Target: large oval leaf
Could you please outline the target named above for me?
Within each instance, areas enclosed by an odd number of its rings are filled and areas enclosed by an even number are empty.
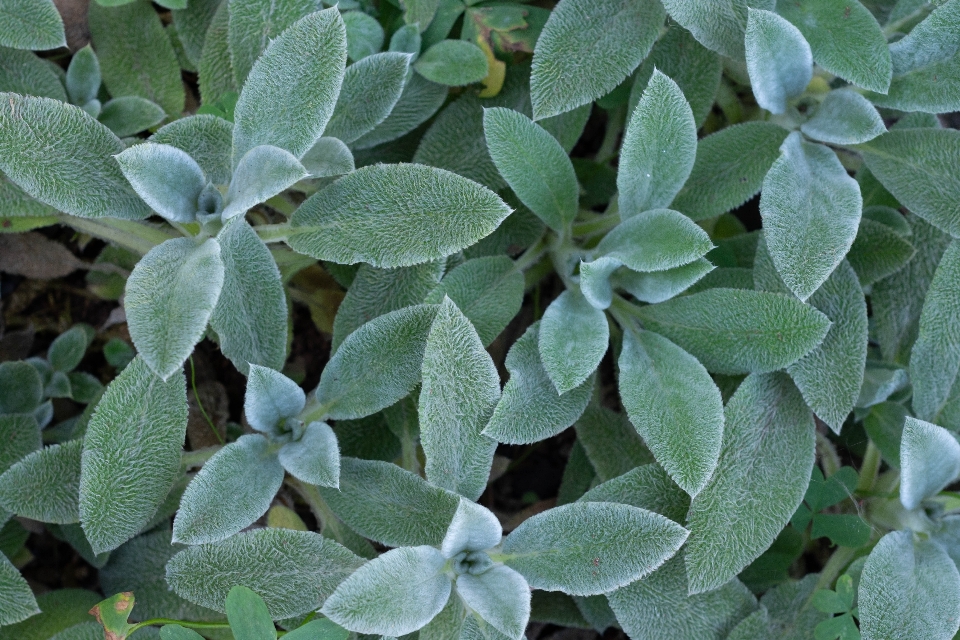
[[[62,524],[79,522],[78,497],[81,469],[82,440],[73,440],[60,445],[53,445],[29,454],[0,475],[0,506],[16,515],[43,522]]]
[[[20,49],[39,50],[54,49],[66,45],[63,22],[52,0],[6,0],[0,9],[0,46]]]

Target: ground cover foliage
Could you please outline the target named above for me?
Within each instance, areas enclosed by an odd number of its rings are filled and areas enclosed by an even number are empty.
[[[318,639],[493,640],[584,635],[688,640],[955,638],[960,623],[960,462],[960,136],[948,114],[960,110],[960,0],[561,0],[555,4],[498,0],[269,0],[103,0],[61,15],[50,0],[0,0],[0,251],[6,331],[0,346],[0,638]],[[38,570],[51,548],[72,558],[58,579]]]

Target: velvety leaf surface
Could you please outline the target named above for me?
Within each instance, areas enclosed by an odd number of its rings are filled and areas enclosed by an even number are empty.
[[[44,60],[33,53],[28,51],[0,46],[0,90],[17,94],[51,98],[64,102],[68,100],[63,84],[57,75]],[[81,57],[79,51],[73,58]]]
[[[502,530],[499,520],[490,510],[465,498],[461,497],[456,511],[451,521],[440,547],[441,553],[447,558],[451,558],[463,551],[482,551],[494,547],[500,543],[502,535]]]
[[[629,420],[626,412],[617,412],[593,402],[589,404],[575,424],[578,447],[582,448],[599,481],[606,481],[624,474],[639,466],[654,462],[654,458]],[[648,508],[640,504],[633,505]]]
[[[867,286],[894,274],[901,270],[913,257],[916,250],[910,242],[886,224],[862,216],[856,239],[847,256],[847,260],[856,272],[862,286]]]
[[[143,200],[156,212],[168,220],[176,222],[193,222],[198,209],[198,199],[208,181],[201,168],[185,151],[169,145],[150,143],[143,143],[132,147],[117,155],[116,159],[124,175]]]
[[[166,117],[162,107],[147,99],[139,96],[122,96],[110,100],[104,104],[97,120],[106,126],[116,135],[121,138],[135,135],[162,122]]]
[[[634,271],[663,271],[688,264],[704,256],[713,246],[708,235],[687,217],[675,211],[667,209],[656,209],[627,219],[609,232],[597,246],[596,253],[615,258]]]
[[[22,49],[38,50],[53,49],[66,45],[63,22],[53,2],[49,0],[6,0],[0,8],[0,46]]]
[[[788,100],[801,94],[811,80],[813,63],[810,47],[800,31],[788,21],[771,11],[750,8],[745,35],[746,62],[753,92],[760,106],[775,114],[783,114],[786,110]]]
[[[918,507],[923,500],[936,494],[960,475],[960,444],[952,433],[941,427],[907,416],[904,423],[899,455],[901,473],[900,500],[906,509],[912,510]]]
[[[385,52],[373,54],[350,66],[346,69],[337,103],[324,131],[324,136],[331,136],[350,144],[370,132],[387,118],[401,97],[411,57],[402,53]]]
[[[437,112],[443,104],[449,91],[446,86],[431,82],[416,73],[407,80],[400,97],[385,120],[368,133],[357,139],[351,146],[356,149],[366,149],[398,138],[408,133],[424,122]]]
[[[589,490],[580,498],[578,502],[609,502],[625,504],[657,513],[675,521],[685,520],[690,502],[690,496],[673,482],[661,466],[653,462],[639,466],[619,476],[601,483]]]
[[[538,347],[541,362],[558,394],[562,395],[580,386],[596,369],[607,350],[609,338],[609,328],[605,314],[591,305],[580,293],[574,290],[566,290],[547,307],[540,324]]]
[[[306,428],[303,435],[299,440],[285,444],[278,453],[279,462],[290,474],[304,482],[319,486],[338,487],[339,481],[340,457],[336,437],[330,426],[323,422],[311,422]]]
[[[294,417],[303,410],[306,400],[305,393],[294,381],[275,370],[259,365],[252,365],[249,370],[244,403],[244,413],[250,426],[257,431],[271,433],[287,418]]]
[[[415,70],[429,81],[447,86],[462,86],[478,82],[486,77],[489,71],[486,55],[478,46],[468,41],[462,40],[445,39],[429,47],[417,60],[413,65]]]
[[[7,625],[19,622],[35,614],[40,613],[36,600],[28,583],[6,557],[0,554],[0,594],[3,604],[0,608],[0,624]]]
[[[354,157],[348,146],[339,139],[330,137],[321,137],[301,159],[302,164],[309,173],[311,178],[333,177],[352,172],[356,167]]]
[[[701,44],[725,56],[737,59],[744,59],[744,35],[749,7],[773,10],[774,0],[665,0],[663,4],[671,18],[693,34]]]
[[[524,632],[530,617],[531,601],[530,589],[524,577],[509,567],[497,565],[478,575],[466,574],[459,576],[456,582],[456,591],[467,605],[498,631],[508,638],[516,640],[525,637]]]
[[[284,149],[268,145],[260,145],[251,149],[240,158],[225,198],[222,217],[225,221],[243,214],[252,207],[280,193],[309,175],[298,159]]]
[[[310,0],[297,0],[282,2],[271,2],[264,0],[228,0],[229,10],[229,18],[227,39],[234,80],[238,88],[243,86],[255,63],[271,42],[300,19],[317,10],[318,5]]]
[[[42,442],[40,427],[33,416],[27,415],[2,415],[0,419],[0,440],[4,445],[0,452],[0,473],[4,472],[27,455],[41,448]]]
[[[223,119],[209,114],[196,114],[170,123],[160,128],[148,141],[160,144],[166,144],[183,150],[198,163],[209,180],[218,185],[229,183],[232,172],[230,160],[233,124]]]
[[[0,362],[0,412],[8,414],[23,414],[33,412],[44,399],[44,381],[37,369],[28,362],[16,361]]]
[[[80,519],[78,504],[81,469],[82,440],[73,440],[63,444],[50,446],[30,453],[0,475],[0,507],[19,516],[42,522],[62,524],[77,523]]]
[[[861,95],[851,90],[835,90],[828,93],[812,117],[801,126],[801,132],[818,141],[835,144],[854,144],[866,142],[886,132],[886,127],[880,115],[870,102]]]

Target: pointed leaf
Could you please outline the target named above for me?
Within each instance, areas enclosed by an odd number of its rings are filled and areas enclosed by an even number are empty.
[[[22,49],[38,50],[55,49],[66,45],[63,22],[52,0],[5,0],[0,10],[0,46]]]
[[[670,17],[693,34],[696,39],[706,47],[728,57],[742,60],[744,55],[744,36],[749,7],[773,9],[774,2],[769,0],[700,0],[665,0],[663,3]]]
[[[283,191],[308,175],[307,171],[295,156],[283,149],[268,145],[260,145],[249,150],[238,162],[225,199],[222,217],[227,220],[244,213],[249,209]]]
[[[640,301],[652,304],[665,301],[683,292],[700,280],[715,268],[709,260],[702,258],[685,265],[658,272],[638,272],[626,270],[616,273],[611,277],[613,286],[624,289]],[[581,267],[581,278],[583,272]]]
[[[180,473],[180,456],[187,424],[186,379],[179,370],[165,382],[153,374],[141,356],[137,356],[106,389],[88,425],[85,437],[80,484],[80,520],[95,553],[113,549],[140,531],[151,519]]]
[[[227,596],[225,603],[226,614],[231,628],[231,632],[236,640],[268,640],[276,637],[276,630],[263,599],[250,589],[241,585],[237,585],[231,589]]]
[[[619,260],[629,268],[638,271],[662,271],[688,264],[702,257],[714,246],[705,232],[688,218],[677,212],[667,209],[656,209],[625,220],[607,234],[596,247],[596,252]]]
[[[804,142],[798,132],[788,137],[781,148],[782,156],[774,164],[764,181],[760,204],[767,246],[780,275],[788,286],[801,300],[805,300],[822,285],[844,257],[854,241],[859,226],[862,202],[858,184],[850,177],[834,153],[825,146]]]
[[[340,545],[315,533],[269,528],[242,533],[217,543],[187,548],[173,557],[167,565],[167,583],[182,597],[214,610],[223,611],[227,594],[233,586],[242,585],[251,589],[263,598],[273,619],[288,618],[316,610],[343,580],[363,564],[362,560]]]
[[[466,574],[460,575],[456,582],[456,590],[465,603],[491,625],[507,637],[516,640],[524,637],[524,632],[530,617],[531,599],[529,586],[522,575],[506,566],[498,565],[478,575]]]
[[[67,69],[65,84],[71,103],[81,106],[96,98],[102,81],[99,60],[91,47],[87,45],[75,53],[71,59]]]
[[[549,305],[540,324],[538,347],[542,364],[558,394],[562,395],[582,385],[596,369],[607,350],[609,338],[609,327],[604,313],[590,305],[579,292],[566,290]]]
[[[621,216],[625,220],[647,210],[665,208],[674,199],[691,173],[697,148],[696,127],[691,109],[681,90],[674,81],[659,71],[655,70],[629,122],[624,138],[617,180]]]
[[[171,122],[158,130],[148,141],[173,146],[184,151],[199,164],[207,178],[216,185],[229,184],[232,170],[230,158],[233,124],[221,118],[206,114],[198,114]]]
[[[407,266],[445,257],[473,244],[493,231],[511,210],[492,192],[478,184],[447,171],[421,165],[370,165],[347,175],[308,199],[292,216],[289,243],[294,250],[314,257],[344,264],[367,262],[376,267]]]
[[[691,355],[665,338],[649,331],[625,331],[623,346],[619,360],[619,384],[622,401],[632,422],[659,462],[683,490],[694,496],[704,487],[716,468],[724,426],[722,396],[705,368]]]
[[[781,114],[786,111],[788,100],[801,94],[812,79],[813,63],[810,46],[797,28],[785,19],[770,11],[750,8],[745,37],[746,61],[752,88],[758,104],[772,113]]]
[[[233,78],[237,87],[243,87],[254,65],[271,43],[296,22],[302,18],[317,10],[320,6],[308,0],[297,0],[277,3],[263,0],[231,0],[229,4],[229,22],[227,36],[230,62],[233,69]],[[321,49],[314,49],[311,54],[321,51]]]
[[[163,108],[148,99],[137,96],[122,96],[110,100],[104,105],[98,117],[99,121],[106,126],[116,135],[121,138],[131,136],[160,123],[167,117]]]
[[[835,144],[854,144],[866,142],[886,132],[886,127],[880,115],[870,102],[861,95],[851,90],[835,90],[828,93],[812,117],[800,127],[802,132],[815,140]]]
[[[198,210],[198,201],[207,181],[202,169],[187,153],[173,146],[153,143],[142,143],[134,146],[117,155],[116,159],[124,175],[143,200],[156,212],[168,220],[175,222],[193,222]]]
[[[330,137],[320,137],[300,161],[312,178],[334,177],[354,171],[355,167],[354,157],[347,145],[339,139]]]
[[[399,99],[403,90],[411,56],[401,53],[386,52],[369,55],[346,69],[342,86],[336,106],[323,134],[351,143],[371,131],[388,117]]]
[[[691,594],[704,593],[725,584],[769,547],[803,500],[815,457],[815,429],[812,417],[801,396],[784,374],[753,374],[743,381],[725,408],[725,430],[717,470],[708,484],[693,500],[688,517],[690,532],[685,561]]]
[[[908,416],[905,420],[900,448],[901,483],[900,488],[900,499],[905,508],[911,510],[917,508],[924,499],[931,497],[960,476],[960,445],[955,436],[941,427]]]
[[[483,110],[484,129],[488,150],[499,171],[522,202],[551,228],[562,234],[578,212],[578,185],[576,175],[566,153],[557,141],[548,132],[521,113],[500,107]]]
[[[339,484],[340,458],[336,437],[330,426],[323,422],[311,422],[306,428],[303,435],[299,440],[285,444],[278,453],[280,464],[292,475],[304,482],[314,485],[337,488]]]
[[[590,502],[580,502],[554,508],[526,520],[506,538],[503,545],[504,563],[522,574],[534,589],[560,590],[573,595],[593,595],[608,592],[648,575],[676,553],[690,532],[679,525],[655,513],[622,504]]]
[[[78,498],[83,440],[73,440],[60,445],[53,445],[29,454],[0,475],[0,506],[19,516],[42,522],[66,524],[79,522]]]
[[[657,38],[665,16],[662,5],[654,0],[625,1],[621,0],[592,0],[585,2],[562,0],[551,13],[535,47],[530,90],[534,116],[537,120],[556,115],[587,103],[610,92],[637,67],[650,50]]]
[[[63,212],[82,217],[99,217],[108,216],[129,219],[142,219],[151,214],[149,208],[130,186],[113,157],[124,150],[124,144],[104,126],[77,107],[45,98],[35,98],[3,93],[0,97],[0,169],[13,182],[33,197]],[[54,174],[58,180],[49,180]]]
[[[352,631],[396,637],[418,630],[425,625],[444,608],[451,590],[451,580],[442,572],[446,560],[435,548],[421,546],[393,549],[364,565],[343,582],[327,600],[321,611],[328,618]]]
[[[257,431],[271,433],[287,418],[294,417],[303,410],[306,400],[305,393],[294,381],[275,370],[254,364],[250,367],[244,403],[244,413],[250,426]]]
[[[447,558],[451,558],[463,551],[482,551],[494,547],[500,543],[502,535],[502,529],[500,523],[494,514],[483,506],[461,497],[459,504],[441,545],[441,553]]]
[[[141,356],[154,372],[165,380],[178,371],[204,333],[209,319],[216,305],[224,280],[224,267],[220,254],[220,245],[213,237],[198,245],[192,238],[179,238],[167,241],[153,248],[137,264],[127,281],[124,305],[131,337]]]
[[[338,10],[332,8],[310,14],[297,21],[269,44],[263,54],[252,67],[236,105],[233,145],[233,163],[235,167],[249,150],[259,145],[271,145],[286,150],[296,157],[302,157],[322,134],[333,112],[343,79],[346,50],[346,38],[344,26]]]

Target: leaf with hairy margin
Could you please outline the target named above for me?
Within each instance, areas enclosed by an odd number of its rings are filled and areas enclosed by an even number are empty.
[[[172,589],[187,600],[221,612],[229,589],[238,584],[248,587],[262,596],[273,619],[288,618],[316,610],[343,580],[363,564],[363,560],[339,544],[316,533],[274,528],[268,528],[242,533],[217,543],[187,548],[174,556],[167,564],[166,580]]]
[[[665,301],[683,292],[695,284],[716,268],[708,259],[701,258],[685,265],[658,272],[637,272],[625,269],[614,273],[611,278],[611,283],[613,287],[624,289],[638,300],[652,304]]]
[[[282,369],[287,353],[287,301],[279,270],[269,250],[250,225],[241,217],[224,226],[217,237],[224,269],[223,285],[210,319],[210,326],[216,332],[222,353],[230,359],[241,373],[247,373],[250,365],[259,365],[275,369]]]
[[[728,57],[740,60],[744,58],[744,38],[748,8],[773,9],[776,0],[664,0],[663,4],[670,17],[693,34],[696,39],[706,47]]]
[[[812,117],[801,126],[801,131],[812,139],[833,144],[854,144],[866,142],[886,132],[886,127],[881,116],[870,102],[860,94],[848,89],[830,91],[823,100]]]
[[[224,221],[243,214],[252,207],[282,192],[309,175],[307,171],[297,158],[283,149],[269,145],[259,145],[247,151],[237,164],[224,200],[222,215]]]
[[[638,271],[663,271],[685,265],[701,258],[714,247],[705,231],[684,215],[670,209],[654,209],[625,220],[611,230],[596,247],[595,253],[616,259],[629,268]]]
[[[425,545],[439,546],[458,507],[460,499],[458,495],[431,485],[419,476],[387,462],[344,457],[341,461],[340,484],[339,491],[321,487],[320,492],[338,517],[360,534],[384,545],[393,547]]]
[[[141,219],[150,215],[150,209],[130,186],[113,157],[124,150],[124,145],[111,131],[77,107],[46,98],[36,98],[3,93],[0,98],[0,168],[5,176],[31,196],[63,212],[82,217],[116,217],[126,219]]]
[[[338,138],[326,137],[320,137],[300,161],[312,178],[334,177],[354,171],[356,167],[354,157],[348,146]]]
[[[10,625],[26,619],[41,612],[30,587],[17,568],[12,565],[5,555],[0,554],[0,603],[0,625]]]
[[[342,582],[324,604],[321,613],[347,629],[361,633],[398,637],[415,631],[424,626],[444,608],[451,592],[451,580],[443,571],[446,560],[440,552],[432,547],[419,546],[393,549],[364,565]]]
[[[373,130],[387,118],[401,97],[411,57],[404,53],[384,52],[367,56],[360,61],[347,67],[338,100],[323,135],[337,138],[348,144],[355,141]]]
[[[453,558],[463,551],[483,551],[494,547],[501,542],[502,534],[501,524],[495,515],[488,509],[468,499],[461,497],[456,511],[451,521],[440,547],[441,553],[447,558]]]
[[[916,249],[909,241],[887,225],[864,216],[861,220],[857,235],[846,258],[858,276],[861,286],[866,287],[892,275],[903,269],[916,253]]]
[[[810,47],[800,31],[788,21],[771,11],[749,8],[745,37],[746,64],[754,94],[759,106],[775,114],[783,114],[786,110],[788,100],[801,94],[812,79],[813,63]]]
[[[218,185],[229,184],[232,173],[230,157],[231,152],[233,124],[223,119],[209,114],[196,114],[170,123],[162,127],[149,138],[149,142],[171,145],[184,151],[198,163],[209,180]]]
[[[960,627],[960,573],[946,552],[935,542],[918,538],[910,531],[894,531],[885,535],[871,552],[864,566],[858,590],[859,598],[858,602],[861,632],[864,640],[879,640],[889,638],[924,638],[950,640]]]
[[[366,262],[377,267],[408,266],[445,257],[473,244],[493,231],[511,211],[497,195],[479,184],[445,170],[413,164],[367,166],[343,177],[305,201],[293,215],[288,243],[295,250],[313,257],[343,264]]]
[[[22,49],[38,50],[55,49],[66,45],[63,22],[52,0],[5,0],[0,10],[0,46]]]
[[[685,559],[690,594],[704,593],[725,584],[769,547],[803,500],[815,458],[815,428],[812,416],[792,382],[783,374],[753,374],[743,381],[726,406],[724,437],[717,469],[707,486],[692,501],[687,522],[690,532]]]
[[[367,149],[396,139],[408,133],[423,123],[436,113],[444,103],[448,93],[448,87],[427,80],[418,74],[414,74],[407,80],[402,93],[387,118],[373,129],[356,140],[351,146],[355,149]]]
[[[299,440],[284,444],[277,455],[284,469],[298,479],[309,484],[336,488],[339,484],[340,458],[337,440],[333,430],[324,422],[310,422]]]
[[[630,419],[658,461],[685,491],[694,496],[704,487],[716,468],[724,427],[723,404],[720,392],[701,363],[688,353],[667,339],[653,332],[626,330],[624,334],[622,350],[618,361],[620,394]]]
[[[29,51],[0,46],[0,91],[50,98],[63,102],[67,102],[67,96],[62,82],[46,61]]]
[[[216,239],[211,238],[198,245],[193,238],[178,238],[166,241],[150,250],[137,264],[127,281],[124,306],[130,334],[143,360],[158,375],[165,380],[179,370],[203,335],[208,321],[214,310],[224,282],[224,266],[220,253],[220,246]]]
[[[775,124],[767,122],[748,122],[725,128],[700,140],[697,147],[695,163],[688,179],[670,206],[697,221],[713,217],[738,207],[760,191],[765,175],[779,156],[779,149],[789,132]]]
[[[319,402],[327,407],[327,417],[335,420],[360,418],[372,414],[393,404],[407,395],[420,380],[426,340],[438,309],[436,305],[417,305],[386,314],[364,324],[345,340],[322,372],[316,395]]]
[[[624,631],[634,638],[661,638],[665,640],[713,639],[720,640],[744,617],[757,607],[756,599],[743,583],[735,578],[713,591],[688,596],[688,584],[682,554],[678,554],[647,577],[607,594],[610,605]]]
[[[287,418],[295,417],[303,410],[306,400],[305,393],[294,381],[275,370],[259,365],[251,365],[249,372],[244,402],[244,413],[251,427],[259,432],[272,433]]]
[[[236,104],[233,140],[233,166],[237,165],[246,152],[255,147],[266,144],[284,149],[298,158],[302,157],[322,134],[333,112],[342,83],[346,56],[346,30],[336,7],[313,13],[298,20],[270,43],[251,69]]]
[[[669,476],[659,464],[649,463],[638,466],[619,476],[601,483],[586,492],[578,501],[583,502],[610,502],[630,505],[660,514],[676,522],[685,520],[690,504],[690,497]]]
[[[859,186],[848,174],[832,150],[822,145],[804,142],[800,133],[794,131],[781,146],[782,157],[776,161],[764,180],[760,201],[760,209],[768,249],[778,272],[792,292],[805,301],[822,285],[848,252],[857,234],[861,217],[862,201]]]
[[[592,401],[587,407],[576,423],[577,444],[583,451],[596,472],[598,480],[605,481],[618,477],[639,466],[654,462],[654,457],[630,422],[625,412],[615,412]],[[643,508],[647,508],[642,505],[634,504]]]
[[[207,182],[202,169],[185,151],[169,145],[146,142],[132,147],[115,156],[123,174],[144,201],[156,212],[168,220],[175,222],[193,222],[196,216],[199,198]]]
[[[922,501],[936,494],[960,476],[960,444],[952,433],[939,426],[907,416],[903,428],[899,457],[901,471],[900,500],[904,507],[909,510],[916,509]]]
[[[165,113],[161,107],[148,99],[137,96],[121,96],[105,103],[98,117],[99,121],[106,126],[116,135],[122,138],[135,135],[162,122],[165,118]]]
[[[696,127],[691,109],[682,91],[672,79],[655,69],[628,123],[622,146],[617,177],[618,201],[621,217],[626,220],[644,211],[667,207],[684,185],[694,166],[697,147]]]
[[[508,352],[505,365],[510,374],[510,378],[504,387],[501,398],[483,431],[484,434],[501,442],[516,444],[536,442],[555,435],[573,424],[582,414],[590,399],[594,383],[594,376],[589,377],[578,387],[558,397],[557,392],[542,363],[538,348],[540,323],[534,323],[513,345]]]
[[[62,524],[77,523],[80,519],[78,500],[81,471],[81,457],[83,449],[83,441],[79,439],[37,450],[27,455],[0,475],[0,506],[16,515],[43,522]]]
[[[165,382],[152,373],[142,357],[138,355],[107,388],[98,404],[85,433],[80,482],[80,520],[95,553],[113,549],[140,531],[150,520],[176,480],[180,471],[180,456],[187,425],[186,381],[182,371],[178,371]]]
[[[610,92],[632,72],[649,52],[657,38],[665,16],[662,5],[655,0],[591,0],[587,2],[562,0],[551,13],[535,46],[530,88],[534,119],[539,120],[576,108]]]
[[[223,447],[203,466],[190,483],[183,495],[173,526],[173,542],[195,545],[220,541],[241,531],[266,513],[273,499],[283,482],[284,471],[268,440],[260,434],[248,434]]]
[[[580,386],[593,374],[607,350],[609,338],[609,327],[605,314],[591,305],[577,290],[566,290],[547,307],[540,324],[538,349],[543,367],[553,384],[558,394],[562,395]]]
[[[661,334],[696,357],[711,372],[729,374],[775,371],[791,364],[808,353],[822,342],[830,327],[830,320],[821,312],[786,295],[746,290],[718,288],[708,290],[640,308],[638,314],[646,328]]]
[[[649,574],[675,554],[690,533],[683,527],[657,514],[624,504],[591,502],[579,502],[551,509],[527,519],[504,540],[502,551],[505,564],[522,574],[533,588],[560,591],[573,595],[597,595],[624,586]]]
[[[212,18],[204,39],[201,56],[198,65],[198,81],[202,104],[213,104],[222,99],[229,93],[237,94],[238,88],[235,82],[230,56],[228,38],[229,15],[228,8],[230,3],[221,1]]]
[[[446,297],[440,305],[426,341],[422,369],[423,382],[419,399],[420,439],[426,459],[425,468],[426,477],[432,484],[461,494],[472,500],[478,499],[486,486],[497,442],[482,432],[500,398],[499,376],[492,360],[485,350],[474,328],[452,300]]]
[[[524,577],[510,567],[496,565],[477,575],[468,573],[458,576],[456,583],[456,591],[466,604],[484,620],[505,636],[514,640],[524,638],[524,631],[529,621],[531,608],[531,598],[530,589]]]
[[[310,0],[297,0],[282,2],[272,2],[268,0],[226,0],[229,7],[229,17],[228,38],[230,59],[236,86],[242,87],[255,64],[271,42],[279,37],[289,27],[302,18],[316,11],[319,6]]]

